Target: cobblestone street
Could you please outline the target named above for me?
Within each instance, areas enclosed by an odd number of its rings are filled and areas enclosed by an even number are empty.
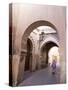
[[[24,81],[19,84],[19,86],[24,86],[37,85],[41,85],[54,84],[59,84],[60,77],[59,68],[57,68],[56,73],[55,75],[52,75],[51,67],[47,67],[47,68],[41,70],[35,71],[37,72],[32,72],[32,73],[28,71],[26,73],[25,71],[24,77]]]

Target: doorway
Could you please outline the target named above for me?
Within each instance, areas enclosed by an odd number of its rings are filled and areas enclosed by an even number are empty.
[[[41,64],[41,67],[45,67],[49,65],[49,60],[48,62],[49,58],[49,55],[48,54],[51,48],[56,47],[57,47],[59,46],[55,43],[51,41],[50,41],[46,43],[45,43],[41,49],[42,57],[44,62],[44,66],[42,62]]]
[[[25,71],[29,71],[28,70],[30,71],[31,69],[32,57],[32,43],[30,39],[28,37],[27,42],[27,51],[25,63]]]

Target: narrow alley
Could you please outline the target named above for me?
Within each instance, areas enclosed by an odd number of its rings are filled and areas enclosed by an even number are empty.
[[[47,67],[47,68],[39,70],[35,72],[28,72],[30,71],[25,72],[24,77],[25,75],[24,79],[25,80],[18,85],[20,86],[24,86],[37,85],[45,85],[49,84],[47,85],[52,84],[59,84],[60,77],[59,68],[60,67],[57,67],[56,74],[54,75],[52,75],[51,67]]]

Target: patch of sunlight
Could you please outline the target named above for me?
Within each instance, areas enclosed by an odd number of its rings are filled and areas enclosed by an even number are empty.
[[[51,61],[56,60],[58,66],[59,64],[60,66],[60,61],[59,48],[56,46],[52,47],[49,51],[48,56],[49,56],[49,60],[48,60],[51,65],[52,63],[53,62]]]

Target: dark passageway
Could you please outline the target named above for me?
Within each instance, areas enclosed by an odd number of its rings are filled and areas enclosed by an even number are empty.
[[[41,50],[42,54],[46,53],[46,58],[43,58],[46,60],[45,64],[46,62],[46,66],[48,66],[48,55],[49,51],[52,47],[57,46],[57,47],[59,46],[55,43],[50,41],[51,42],[48,42],[42,46]]]
[[[32,60],[31,61],[32,57],[31,59],[32,53],[32,43],[30,39],[27,39],[27,53],[25,63],[25,71],[30,70],[30,66],[31,68],[30,64]]]

